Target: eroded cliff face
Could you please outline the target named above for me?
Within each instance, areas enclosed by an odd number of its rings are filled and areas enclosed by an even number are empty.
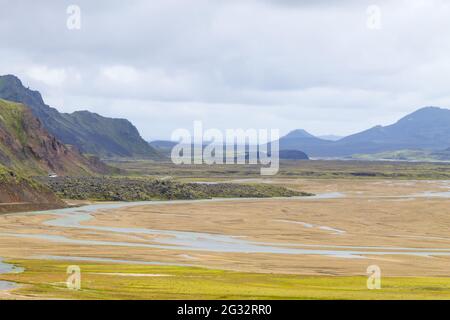
[[[64,202],[57,197],[53,192],[43,185],[29,178],[24,177],[11,170],[0,165],[0,213],[18,211],[40,210],[57,208],[61,208],[66,206]]]
[[[34,116],[29,108],[24,105],[4,100],[0,100],[0,163],[7,167],[18,171],[27,175],[41,175],[53,172],[59,175],[73,175],[78,176],[89,175],[97,173],[108,173],[110,168],[97,159],[85,157],[76,149],[65,145],[49,133],[42,125],[40,121]]]

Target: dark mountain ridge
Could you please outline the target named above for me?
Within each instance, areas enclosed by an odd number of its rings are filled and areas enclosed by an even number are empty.
[[[53,135],[64,143],[75,146],[83,153],[93,154],[104,158],[121,157],[148,158],[158,158],[157,152],[143,140],[138,131],[128,120],[108,118],[88,111],[78,111],[70,114],[66,113],[61,113],[56,109],[46,105],[40,93],[25,87],[19,79],[13,75],[0,76],[0,98],[24,104],[31,108],[32,112],[42,123],[45,128]]]
[[[94,157],[87,157],[80,154],[76,148],[71,148],[65,145],[45,130],[40,122],[25,105],[0,99],[0,164],[8,168],[16,170],[26,175],[47,175],[50,171],[62,175],[74,175],[78,176],[82,175],[103,174],[112,172],[112,169]]]
[[[374,153],[406,149],[442,150],[450,147],[450,110],[436,107],[424,107],[402,118],[392,125],[384,126],[378,126],[343,138],[337,141],[329,141],[306,135],[292,138],[292,135],[288,134],[280,139],[280,149],[291,149],[302,150],[311,156],[320,157],[333,157],[348,156],[354,154]]]

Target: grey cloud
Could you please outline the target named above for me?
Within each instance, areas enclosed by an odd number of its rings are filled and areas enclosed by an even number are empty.
[[[0,73],[16,73],[30,86],[41,91],[48,102],[65,111],[75,110],[83,106],[106,115],[130,118],[148,138],[167,136],[174,127],[185,125],[198,118],[220,127],[231,127],[237,124],[250,127],[267,126],[278,127],[285,131],[296,128],[305,128],[319,134],[330,133],[347,134],[381,122],[386,123],[423,105],[439,104],[445,107],[450,105],[449,72],[450,43],[445,32],[450,29],[450,6],[444,1],[374,1],[382,11],[382,30],[374,31],[366,27],[368,1],[311,1],[255,1],[157,0],[109,1],[44,1],[0,1]],[[81,6],[82,28],[78,32],[66,29],[66,7],[73,3]],[[159,124],[151,124],[155,118]]]

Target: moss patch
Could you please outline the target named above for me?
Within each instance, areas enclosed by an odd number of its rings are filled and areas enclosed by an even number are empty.
[[[24,285],[14,293],[44,298],[93,299],[450,299],[450,278],[425,277],[391,278],[385,276],[382,280],[382,290],[368,290],[366,286],[367,278],[363,276],[343,277],[286,275],[238,272],[191,267],[165,266],[155,266],[57,261],[50,260],[19,260],[10,262],[26,269],[24,273],[0,275],[1,280],[14,281]],[[65,282],[67,278],[66,270],[69,265],[78,265],[81,269],[81,290],[77,291],[67,289]],[[140,274],[163,275],[165,276],[137,276]]]

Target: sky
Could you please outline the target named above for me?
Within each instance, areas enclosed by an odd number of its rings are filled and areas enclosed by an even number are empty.
[[[129,119],[147,140],[168,139],[174,130],[180,128],[192,129],[194,120],[202,120],[204,128],[279,129],[282,135],[300,127],[316,135],[348,135],[380,124],[386,125],[423,106],[450,107],[450,1],[428,0],[367,1],[361,0],[319,1],[271,0],[152,0],[109,1],[0,0],[0,74],[15,74],[29,87],[41,92],[46,103],[63,112],[87,110],[106,116]]]

